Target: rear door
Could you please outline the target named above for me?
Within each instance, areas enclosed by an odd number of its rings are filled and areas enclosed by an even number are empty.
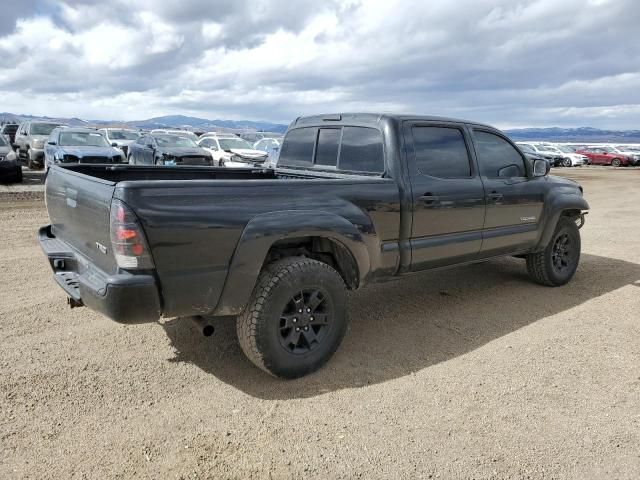
[[[485,191],[486,207],[482,246],[480,256],[486,257],[523,250],[532,246],[538,237],[545,190],[543,183],[546,177],[533,177],[530,171],[529,164],[512,142],[498,131],[473,127],[474,150]]]
[[[471,140],[463,124],[406,121],[403,127],[409,176],[411,184],[413,213],[411,237],[412,260],[411,270],[418,270],[476,259],[481,246],[485,209],[484,188],[471,154]]]

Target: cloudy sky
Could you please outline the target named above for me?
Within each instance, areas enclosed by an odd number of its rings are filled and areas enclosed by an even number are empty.
[[[334,111],[392,111],[449,115],[487,122],[502,127],[541,126],[585,126],[640,129],[640,2],[636,0],[415,0],[252,0],[19,0],[0,0],[0,111],[97,119],[139,119],[168,114],[183,114],[211,118],[263,120],[287,122],[298,115]]]

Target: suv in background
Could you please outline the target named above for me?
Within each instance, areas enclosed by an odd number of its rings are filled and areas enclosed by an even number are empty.
[[[4,136],[9,144],[13,147],[15,140],[16,131],[18,130],[19,124],[15,123],[6,123],[1,127],[0,131],[0,135]]]
[[[49,136],[54,129],[63,125],[57,122],[37,121],[27,121],[20,124],[15,136],[15,145],[18,158],[26,161],[27,165],[30,169],[41,168],[44,166],[44,148]]]

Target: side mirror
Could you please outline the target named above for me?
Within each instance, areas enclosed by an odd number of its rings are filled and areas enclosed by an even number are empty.
[[[534,177],[540,177],[545,176],[549,173],[550,169],[550,164],[546,160],[538,159],[533,162],[533,171]]]
[[[20,135],[25,136],[27,136],[27,133],[23,131],[20,133]]]
[[[150,143],[146,145],[147,148],[152,149],[155,147]]]
[[[57,145],[56,141],[48,141],[47,144],[50,145]]]
[[[118,144],[114,142],[112,142],[111,145],[113,147],[118,147]]]

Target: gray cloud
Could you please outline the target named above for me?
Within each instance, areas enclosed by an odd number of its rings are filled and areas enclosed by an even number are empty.
[[[633,128],[640,112],[640,58],[639,45],[640,4],[633,0],[589,0],[471,1],[350,1],[346,2],[226,1],[85,0],[70,2],[25,2],[0,24],[0,91],[7,105],[22,112],[75,115],[96,118],[140,118],[153,115],[184,113],[209,117],[247,118],[285,121],[302,114],[342,110],[397,110],[461,116],[504,126],[541,125],[585,125]]]

